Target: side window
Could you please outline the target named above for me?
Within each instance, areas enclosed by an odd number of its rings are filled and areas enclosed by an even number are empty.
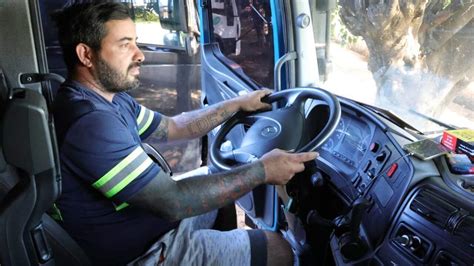
[[[159,14],[165,17],[170,9],[169,4],[173,5],[173,1],[163,0],[139,1],[141,0],[130,0],[126,2],[130,5],[136,26],[138,41],[143,45],[172,47],[184,49],[185,46],[184,41],[184,34],[178,30],[171,30],[163,28],[160,22]]]
[[[174,0],[128,0],[127,3],[131,9],[137,31],[138,43],[145,56],[145,60],[140,70],[140,84],[139,88],[129,91],[130,95],[136,99],[141,105],[167,116],[172,116],[195,109],[200,107],[201,84],[200,75],[200,54],[189,55],[185,49],[185,33],[173,25],[172,16],[178,13],[178,1]],[[201,142],[199,138],[187,141],[178,141],[171,143],[163,143],[156,135],[151,135],[146,141],[158,150],[165,158],[171,167],[172,171],[177,174],[197,168],[201,165]]]
[[[271,28],[271,12],[269,0],[212,0],[212,17],[214,32],[214,41],[218,43],[223,54],[233,61],[239,64],[247,75],[260,85],[271,88],[273,87],[273,68],[274,64],[273,45],[273,38]]]

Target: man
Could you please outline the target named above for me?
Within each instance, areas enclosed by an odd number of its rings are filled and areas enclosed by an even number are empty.
[[[137,87],[140,66],[145,57],[137,46],[135,26],[125,6],[113,3],[89,3],[72,5],[55,14],[59,37],[68,71],[68,79],[59,90],[54,104],[54,114],[59,145],[63,180],[63,192],[57,204],[62,215],[62,225],[89,255],[94,264],[125,264],[131,262],[138,263],[243,265],[266,263],[270,265],[291,264],[292,254],[288,244],[276,233],[257,230],[247,231],[238,229],[225,232],[211,230],[216,214],[215,209],[228,205],[260,184],[286,184],[294,174],[304,169],[303,163],[316,157],[315,153],[290,154],[280,150],[271,151],[256,162],[236,168],[230,171],[211,175],[193,177],[175,181],[154,164],[141,147],[141,141],[154,132],[164,141],[201,137],[239,110],[252,111],[270,107],[260,100],[270,92],[263,90],[248,94],[208,108],[172,117],[167,117],[138,104],[125,91]]]

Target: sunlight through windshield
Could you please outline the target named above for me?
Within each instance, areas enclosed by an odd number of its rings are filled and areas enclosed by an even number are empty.
[[[395,4],[390,1],[358,1],[340,0],[331,15],[330,55],[329,57],[331,69],[324,84],[325,88],[336,94],[362,102],[378,106],[392,111],[422,131],[437,130],[443,128],[427,121],[426,116],[460,127],[474,128],[474,35],[473,2],[456,0],[448,1],[428,1],[424,4],[418,3],[424,1],[406,1]]]

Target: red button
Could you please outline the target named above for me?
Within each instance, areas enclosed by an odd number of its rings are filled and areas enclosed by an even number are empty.
[[[390,177],[392,177],[394,173],[395,173],[398,167],[398,164],[397,163],[393,163],[390,167],[387,172],[387,176]]]

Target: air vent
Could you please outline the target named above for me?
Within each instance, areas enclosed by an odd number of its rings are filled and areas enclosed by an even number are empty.
[[[444,229],[445,228],[450,217],[453,214],[459,209],[445,200],[441,198],[432,191],[428,190],[421,190],[416,196],[410,205],[410,209],[435,224]]]

